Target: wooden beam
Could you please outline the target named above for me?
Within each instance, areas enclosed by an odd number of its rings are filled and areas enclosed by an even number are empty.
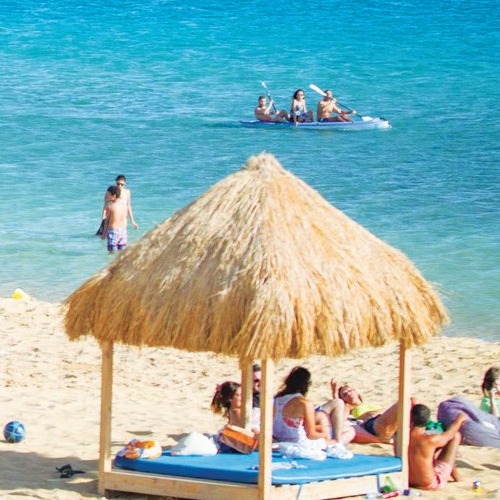
[[[251,424],[251,418],[253,402],[253,372],[251,363],[245,363],[240,359],[240,367],[242,375],[242,414],[245,428],[250,430]]]
[[[100,434],[98,486],[98,490],[99,494],[104,496],[106,487],[104,477],[112,469],[111,444],[112,404],[113,366],[113,341],[108,341],[101,344],[102,359],[101,372],[101,405]]]
[[[233,483],[219,481],[213,481],[193,478],[132,472],[121,470],[114,470],[105,474],[107,490],[153,495],[203,500],[257,500],[258,488],[256,484]]]
[[[164,475],[151,474],[115,469],[105,474],[106,490],[129,492],[142,494],[206,500],[255,500],[260,497],[257,485],[253,484],[237,483]],[[383,474],[341,479],[320,481],[298,485],[271,486],[267,500],[287,500],[291,499],[310,500],[341,498],[358,495],[376,491],[387,482],[389,476],[396,484],[400,484],[402,480],[401,472]]]
[[[412,360],[411,351],[405,348],[404,343],[400,341],[399,362],[399,383],[398,400],[399,404],[398,411],[398,429],[396,445],[396,455],[400,457],[402,461],[403,488],[408,488],[408,452],[410,428],[410,400],[412,387],[411,384],[411,362]]]
[[[259,500],[267,500],[272,498],[271,492],[272,488],[272,441],[273,419],[273,376],[274,364],[271,359],[266,359],[262,361],[262,371],[261,394],[260,398],[261,420],[259,447],[259,467],[258,490],[258,496]]]

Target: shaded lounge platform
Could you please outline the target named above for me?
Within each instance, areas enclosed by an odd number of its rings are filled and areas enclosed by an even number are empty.
[[[92,334],[102,348],[100,449],[98,493],[114,490],[185,498],[246,500],[305,499],[328,499],[359,495],[379,489],[389,476],[401,487],[407,487],[410,398],[411,349],[435,336],[448,318],[436,292],[405,255],[380,240],[326,201],[318,192],[283,168],[272,154],[264,153],[250,158],[245,166],[222,180],[151,231],[68,297],[64,325],[72,341]],[[197,460],[189,457],[184,471],[132,471],[112,466],[112,436],[113,348],[115,343],[144,347],[170,347],[191,352],[209,352],[237,357],[242,374],[242,418],[249,429],[252,400],[252,362],[260,362],[262,369],[259,454],[239,460],[241,464],[238,475],[215,467],[221,457],[209,457],[210,469],[189,470]],[[398,427],[395,453],[397,457],[361,457],[350,463],[327,459],[326,464],[345,469],[341,474],[331,470],[320,472],[321,464],[306,470],[278,470],[272,451],[273,428],[274,363],[284,358],[305,359],[314,354],[332,357],[365,347],[379,347],[392,342],[399,343]],[[362,460],[386,464],[375,469]],[[247,468],[258,461],[258,470]]]

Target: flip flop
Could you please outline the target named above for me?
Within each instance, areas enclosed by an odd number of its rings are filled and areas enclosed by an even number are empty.
[[[56,470],[61,473],[67,470],[71,470],[72,468],[70,464],[67,464],[61,467],[56,467]]]
[[[85,473],[85,471],[79,470],[74,470],[70,464],[68,464],[60,468],[56,468],[60,474],[60,478],[70,478],[77,474]]]

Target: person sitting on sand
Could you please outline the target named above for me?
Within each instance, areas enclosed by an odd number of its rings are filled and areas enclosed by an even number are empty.
[[[369,407],[363,403],[361,395],[354,389],[344,384],[337,389],[338,385],[334,380],[331,381],[332,393],[332,400],[318,408],[327,414],[331,423],[334,437],[340,432],[345,433],[345,426],[351,416],[356,419],[356,423],[353,428],[355,433],[353,437],[354,442],[361,443],[389,443],[396,431],[398,426],[398,402],[385,410],[380,407]]]
[[[324,90],[325,95],[324,98],[318,103],[317,108],[317,118],[318,122],[348,122],[353,121],[346,115],[355,113],[355,110],[344,110],[339,107],[335,98],[334,98],[331,90]]]
[[[461,437],[459,431],[463,423],[467,420],[467,416],[462,413],[458,414],[454,421],[445,432],[440,434],[426,432],[426,426],[430,417],[430,411],[427,406],[420,404],[415,404],[411,411],[411,427],[408,453],[409,467],[409,482],[410,486],[422,489],[434,491],[444,489],[450,477],[457,481],[459,480],[455,464]]]
[[[245,423],[243,419],[242,406],[242,397],[241,384],[231,381],[227,381],[218,385],[212,399],[211,406],[213,412],[217,414],[222,414],[228,421],[227,423],[241,427],[245,427]],[[253,407],[250,422],[252,431],[258,433],[260,429],[260,408]]]
[[[305,367],[297,366],[290,371],[281,388],[274,399],[273,435],[276,440],[291,442],[303,442],[307,440],[318,440],[323,438],[327,444],[334,444],[340,442],[345,445],[355,435],[351,430],[351,437],[341,435],[339,439],[333,439],[331,434],[329,421],[325,419],[324,412],[316,411],[312,402],[306,396],[311,383],[311,374]]]
[[[483,394],[480,406],[481,410],[485,411],[495,416],[500,416],[500,370],[496,367],[490,367],[485,373],[481,387]]]
[[[267,122],[284,122],[288,121],[288,114],[285,110],[277,111],[272,98],[268,105],[266,97],[261,95],[258,99],[258,104],[254,110],[255,117],[260,121]]]

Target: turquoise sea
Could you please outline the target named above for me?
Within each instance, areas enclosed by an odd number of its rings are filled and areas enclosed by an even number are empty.
[[[202,1],[147,0],[135,1],[6,0],[0,4],[0,234],[0,296],[9,297],[17,286],[41,300],[59,301],[115,257],[108,255],[103,243],[93,235],[98,226],[104,191],[118,173],[127,175],[139,231],[129,230],[133,241],[227,175],[242,166],[250,155],[266,150],[275,154],[284,166],[318,190],[326,199],[384,240],[405,252],[441,293],[453,321],[444,334],[451,336],[469,336],[500,341],[500,278],[499,29],[499,3],[485,0],[321,1],[206,0]],[[239,119],[251,119],[258,95],[264,93],[263,80],[280,108],[288,108],[293,90],[304,88],[312,110],[320,97],[308,89],[310,83],[332,89],[339,100],[366,115],[389,118],[392,129],[358,132],[250,129],[239,126]]]

